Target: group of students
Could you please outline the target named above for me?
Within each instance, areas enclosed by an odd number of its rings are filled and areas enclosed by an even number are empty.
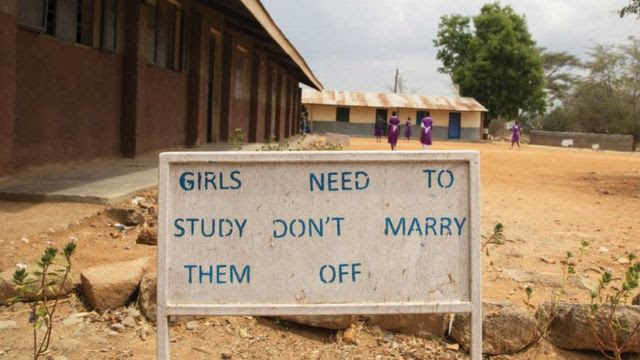
[[[385,124],[385,120],[382,117],[378,117],[375,124],[375,135],[378,142],[381,142],[385,126],[388,126],[387,138],[388,142],[391,146],[391,150],[395,150],[399,137],[401,120],[397,116],[396,112],[394,111],[391,118]],[[424,150],[427,150],[432,144],[432,133],[433,121],[427,114],[421,121],[421,132],[420,141]],[[404,127],[404,136],[408,142],[409,141],[412,133],[412,124],[411,117],[408,117]]]
[[[392,112],[392,116],[385,124],[385,120],[380,116],[376,119],[375,128],[375,134],[377,142],[381,142],[385,126],[388,126],[388,130],[387,134],[388,142],[391,146],[391,150],[395,150],[399,137],[401,120],[397,116],[396,112]],[[432,144],[432,133],[433,121],[427,114],[421,121],[421,133],[420,140],[423,150],[427,150]],[[520,148],[520,135],[521,127],[516,120],[512,126],[511,148],[513,148],[514,144]],[[412,133],[412,124],[411,117],[408,117],[404,127],[404,136],[408,142],[409,141]]]

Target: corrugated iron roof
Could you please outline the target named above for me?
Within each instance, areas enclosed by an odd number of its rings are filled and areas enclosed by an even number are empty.
[[[485,107],[473,98],[466,97],[444,96],[435,96],[410,94],[376,93],[327,90],[319,91],[312,89],[303,89],[302,94],[302,104],[308,104],[373,107],[380,108],[405,108],[431,110],[472,111],[488,111]]]

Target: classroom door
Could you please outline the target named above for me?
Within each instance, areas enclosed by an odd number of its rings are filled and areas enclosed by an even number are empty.
[[[461,114],[452,112],[449,114],[448,137],[450,139],[460,139],[461,129]]]
[[[381,117],[383,118],[385,122],[387,122],[388,110],[386,109],[376,109],[376,115],[374,121],[374,122],[379,118],[377,117]]]

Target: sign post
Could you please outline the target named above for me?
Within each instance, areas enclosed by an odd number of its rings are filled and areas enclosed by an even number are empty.
[[[481,360],[482,346],[481,263],[478,152],[468,151],[389,152],[230,152],[218,153],[176,152],[160,154],[157,327],[158,331],[158,359],[170,359],[168,317],[172,315],[252,315],[256,316],[426,313],[471,313],[471,355],[474,360]]]

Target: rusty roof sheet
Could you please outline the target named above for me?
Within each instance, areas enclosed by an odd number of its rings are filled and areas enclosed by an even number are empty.
[[[485,107],[473,98],[453,96],[436,96],[409,94],[377,93],[327,90],[319,91],[312,89],[303,89],[302,94],[302,104],[311,104],[345,106],[355,106],[385,108],[405,108],[431,110],[472,111],[480,111],[484,112],[488,111]]]

